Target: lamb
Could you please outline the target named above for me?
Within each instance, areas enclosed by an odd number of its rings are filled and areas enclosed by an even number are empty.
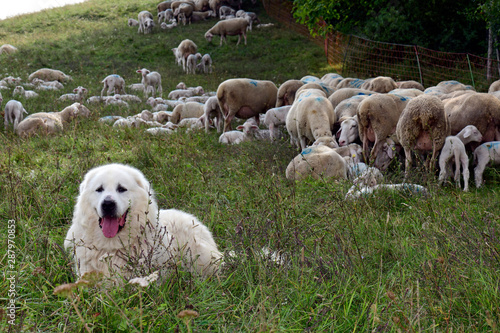
[[[8,54],[12,54],[18,51],[18,50],[15,46],[8,44],[2,44],[4,45],[0,46],[0,54],[4,54],[2,53]]]
[[[165,11],[158,12],[158,23],[164,23],[169,22],[174,19],[174,14],[171,8],[168,9],[164,10]]]
[[[145,10],[146,11],[142,11],[138,14],[138,18],[139,24],[138,33],[142,32],[143,34],[147,34],[152,32],[153,29],[155,24],[154,23],[153,16],[150,12]]]
[[[216,17],[216,14],[211,10],[207,10],[209,11],[193,11],[191,15],[191,21],[194,22],[200,21],[204,21],[211,17]]]
[[[205,122],[205,132],[208,133],[209,129],[209,124],[210,119],[214,119],[214,123],[219,134],[222,131],[223,117],[218,101],[217,96],[212,96],[205,102],[204,107],[204,111],[205,119],[209,120]]]
[[[356,141],[359,137],[358,122],[358,118],[356,114],[354,117],[349,117],[344,119],[341,123],[340,128],[337,132],[338,138],[338,143],[340,147],[345,146]]]
[[[204,109],[204,104],[199,103],[195,102],[189,102],[184,104],[180,104],[175,107],[170,118],[170,121],[175,124],[178,124],[182,119],[189,118],[198,118],[205,114]]]
[[[400,192],[404,194],[410,195],[414,195],[419,194],[424,196],[428,194],[428,190],[424,187],[420,185],[416,184],[403,183],[401,184],[379,184],[372,187],[368,186],[362,187],[360,190],[357,185],[353,185],[346,195],[345,199],[348,200],[353,199],[357,199],[361,197],[365,197],[372,194],[380,191],[393,192]]]
[[[310,176],[315,179],[325,178],[342,179],[347,179],[347,161],[333,149],[323,145],[306,148],[289,163],[286,169],[286,178],[290,180],[302,180]]]
[[[238,41],[236,45],[239,45],[242,36],[244,37],[244,41],[245,45],[247,44],[246,31],[249,24],[247,20],[243,18],[236,18],[227,20],[220,21],[205,33],[205,38],[210,43],[214,35],[220,35],[220,45],[221,47],[223,40],[226,44],[226,36],[233,36],[238,35]]]
[[[446,137],[445,142],[440,154],[439,161],[440,172],[439,177],[439,183],[442,184],[449,176],[449,170],[452,166],[448,163],[453,156],[455,160],[455,172],[454,179],[456,184],[460,187],[460,163],[462,166],[462,170],[464,182],[464,191],[468,192],[469,168],[468,170],[469,159],[466,152],[465,145],[466,144],[472,141],[479,142],[482,140],[482,135],[476,127],[472,125],[468,125],[455,136],[450,136]]]
[[[280,107],[276,107],[268,110],[265,114],[264,120],[264,124],[268,127],[270,134],[270,138],[273,142],[279,135],[279,131],[278,127],[282,125],[286,125],[286,119],[289,112],[292,106],[290,105]]]
[[[8,88],[12,86],[14,86],[14,87],[22,83],[22,79],[19,77],[7,76],[9,77],[6,77],[1,80],[0,81],[0,87],[3,87]]]
[[[19,95],[26,99],[38,97],[40,95],[34,91],[30,90],[25,90],[23,86],[16,86],[13,91],[12,95],[15,96]]]
[[[482,142],[500,141],[500,100],[490,94],[484,93],[473,93],[471,94],[466,94],[450,99],[444,101],[444,107],[450,125],[451,135],[455,135],[468,125],[474,125],[481,133],[483,137]]]
[[[29,75],[28,80],[31,82],[34,78],[38,78],[45,81],[52,81],[56,80],[62,83],[73,80],[71,76],[65,74],[61,71],[47,68],[43,68],[34,72]]]
[[[204,73],[212,73],[212,59],[210,55],[211,54],[204,54],[202,57],[200,63],[195,67]]]
[[[314,89],[309,90],[304,90],[301,94],[296,96],[296,99],[288,113],[286,120],[286,127],[290,137],[291,144],[302,150],[306,149],[308,141],[314,145],[326,145],[331,148],[339,147],[332,134],[331,129],[335,121],[335,114],[333,108],[322,90]]]
[[[412,150],[425,151],[432,150],[430,166],[434,165],[437,152],[443,147],[446,137],[450,135],[450,129],[444,109],[443,103],[438,97],[431,95],[423,94],[410,100],[401,115],[396,128],[397,137],[404,149],[406,158],[405,167],[405,174],[408,175],[412,162]]]
[[[197,95],[201,95],[204,93],[204,89],[200,86],[196,86],[198,87],[190,87],[186,89],[178,89],[174,90],[169,93],[168,98],[171,99],[177,100],[183,97],[191,97]]]
[[[191,54],[196,54],[197,52],[197,46],[193,41],[189,39],[185,39],[178,45],[177,49],[174,53],[179,60],[180,58],[180,63],[182,63],[183,69],[185,72],[186,70],[186,65],[187,57]]]
[[[107,95],[109,95],[113,92],[116,94],[125,94],[125,80],[120,76],[116,74],[113,74],[109,75],[103,80],[100,82],[104,85],[102,90],[101,91],[101,97],[103,96],[105,92],[107,88]]]
[[[171,29],[177,26],[177,21],[176,23],[175,19],[171,22],[173,23],[168,24],[164,22],[163,22],[160,24],[160,28],[164,30],[167,29]]]
[[[126,102],[133,103],[142,103],[142,101],[138,96],[129,94],[116,94],[113,96],[115,99],[119,99],[122,100]]]
[[[128,26],[138,26],[139,24],[139,22],[137,20],[130,18],[128,20]]]
[[[67,100],[73,102],[80,102],[80,103],[85,99],[88,92],[87,89],[81,86],[79,86],[72,91],[75,93],[71,93],[65,94],[60,96],[58,100],[62,101],[66,101]]]
[[[152,89],[152,93],[155,98],[155,92],[158,91],[160,98],[162,94],[161,77],[161,75],[157,72],[155,71],[151,72],[145,68],[136,71],[137,73],[141,73],[142,77],[141,83],[144,85],[144,94],[147,100],[148,96],[148,90]]]
[[[40,79],[36,78],[34,79],[33,79],[32,83],[35,87],[35,89],[40,90],[59,90],[64,88],[63,84],[56,80],[52,81],[44,81]]]
[[[178,65],[181,65],[182,63],[182,54],[181,54],[179,49],[177,48],[172,48],[171,51],[173,52],[174,56],[174,63]]]
[[[395,133],[397,124],[401,113],[410,99],[390,94],[376,94],[368,97],[361,101],[358,107],[357,113],[358,119],[359,135],[362,142],[363,149],[367,163],[373,161],[376,157],[384,140]],[[371,152],[369,145],[374,142]],[[380,168],[379,164],[374,166]]]
[[[112,105],[120,107],[124,107],[128,109],[130,107],[128,103],[128,102],[125,101],[121,99],[121,95],[116,94],[116,95],[106,98],[105,101],[104,105]]]
[[[76,102],[69,106],[58,112],[48,113],[43,112],[32,114],[18,124],[16,132],[19,136],[26,137],[37,133],[52,134],[63,130],[66,125],[78,116],[89,117],[92,112],[82,104]]]
[[[259,128],[258,127],[253,119],[248,119],[244,124],[237,127],[238,130],[230,131],[225,132],[220,135],[219,139],[219,143],[224,144],[238,144],[243,142],[250,141],[254,138],[252,131],[255,127]]]
[[[244,78],[229,79],[221,83],[218,87],[217,92],[217,96],[224,118],[224,132],[231,130],[231,123],[234,117],[245,119],[254,117],[259,125],[259,114],[264,113],[271,108],[275,106],[277,95],[277,87],[272,81],[248,79]]]
[[[195,74],[197,63],[202,57],[203,56],[199,53],[195,53],[197,54],[191,54],[187,57],[186,64],[186,73],[188,74],[190,73]]]
[[[127,86],[129,90],[135,91],[139,92],[139,91],[143,92],[144,90],[144,85],[141,83],[134,83],[136,84],[131,84]]]
[[[23,106],[22,103],[16,100],[9,100],[5,106],[4,113],[4,125],[6,130],[7,128],[9,123],[13,123],[13,127],[14,131],[16,131],[19,123],[23,120],[24,113],[28,114],[28,113]]]
[[[300,80],[296,80],[292,79],[286,81],[279,87],[278,92],[277,98],[276,107],[286,106],[287,105],[291,105],[295,99],[296,91],[305,84]]]
[[[482,144],[474,150],[473,157],[474,163],[478,163],[477,164],[474,170],[475,176],[475,183],[477,188],[480,188],[483,184],[483,174],[485,169],[487,165],[491,163],[500,164],[500,141],[494,141],[488,142]]]
[[[397,85],[395,81],[390,77],[383,76],[379,76],[374,78],[366,80],[361,86],[361,89],[364,89],[380,93],[388,93],[388,92],[397,88]]]
[[[247,29],[248,30],[252,31],[253,22],[260,23],[260,21],[257,16],[254,12],[247,12],[243,10],[239,10],[235,13],[235,17],[239,17],[247,19],[249,23],[249,25]]]

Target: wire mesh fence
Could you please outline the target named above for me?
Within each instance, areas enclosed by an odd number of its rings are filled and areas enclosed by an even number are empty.
[[[292,14],[293,2],[288,0],[263,0],[264,7],[268,15],[287,27],[307,37],[325,49],[326,61],[340,74],[344,77],[368,78],[378,76],[389,76],[397,80],[414,80],[427,87],[446,80],[457,80],[464,84],[471,85],[479,91],[487,91],[491,82],[500,79],[500,61],[496,59],[489,59],[466,53],[454,53],[437,51],[414,45],[408,45],[388,43],[373,41],[352,35],[346,35],[339,32],[330,33],[325,37],[312,37],[306,27],[296,22]]]

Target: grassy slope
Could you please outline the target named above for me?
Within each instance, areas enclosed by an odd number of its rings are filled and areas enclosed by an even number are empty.
[[[174,316],[181,310],[191,307],[201,315],[191,325],[197,331],[280,331],[427,330],[487,331],[499,323],[500,313],[498,292],[500,275],[499,186],[498,168],[486,173],[487,186],[464,194],[453,187],[437,188],[434,179],[415,174],[413,180],[430,188],[430,196],[421,199],[393,193],[352,203],[342,200],[350,184],[323,180],[295,183],[285,180],[284,169],[297,152],[285,141],[274,144],[253,142],[233,147],[219,146],[216,133],[179,132],[168,137],[151,137],[139,130],[115,130],[96,121],[102,115],[140,112],[146,105],[136,105],[127,113],[112,107],[92,107],[92,118],[76,123],[62,135],[21,140],[9,131],[1,131],[0,172],[0,210],[2,231],[10,218],[16,221],[17,322],[27,331],[73,332],[85,330],[71,303],[52,294],[55,286],[74,281],[68,259],[60,248],[70,222],[79,182],[90,167],[110,162],[128,163],[141,169],[154,186],[160,207],[175,207],[195,214],[210,227],[222,251],[238,250],[241,256],[229,260],[221,277],[202,281],[181,270],[174,271],[166,283],[140,291],[130,285],[122,289],[82,289],[76,302],[85,322],[97,332],[140,330],[141,322],[145,331],[187,330],[184,324]],[[202,35],[214,22],[199,23],[145,36],[126,26],[126,20],[145,8],[155,13],[156,1],[91,1],[81,4],[0,22],[0,42],[16,45],[20,51],[15,56],[0,56],[0,77],[11,75],[23,77],[42,66],[60,69],[75,78],[63,91],[67,93],[79,84],[88,87],[92,96],[101,93],[100,81],[110,73],[122,74],[127,83],[140,82],[135,69],[145,67],[162,73],[164,91],[172,90],[179,81],[213,90],[225,79],[239,76],[273,80],[277,84],[309,74],[320,76],[330,71],[320,48],[283,27],[254,31],[248,35],[248,45],[236,47],[234,36],[223,47],[205,42]],[[184,38],[194,39],[202,53],[210,53],[214,60],[215,74],[186,76],[174,63],[171,50]],[[55,100],[60,93],[43,92],[37,100],[23,101],[29,112],[61,110],[65,105]],[[280,267],[256,254],[264,245],[287,254],[288,263]],[[0,281],[0,298],[7,300],[8,280]],[[2,270],[7,270],[6,249],[1,247]],[[402,180],[396,165],[391,176],[394,181]],[[262,8],[256,8],[263,22],[270,22]],[[0,330],[8,329],[4,312]],[[5,101],[11,98],[9,91],[1,91]],[[2,244],[7,244],[6,230],[1,233]]]

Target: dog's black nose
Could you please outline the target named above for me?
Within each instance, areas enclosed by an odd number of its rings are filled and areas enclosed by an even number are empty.
[[[116,214],[116,202],[112,200],[108,199],[106,199],[102,202],[101,207],[103,215],[104,216],[115,216]]]

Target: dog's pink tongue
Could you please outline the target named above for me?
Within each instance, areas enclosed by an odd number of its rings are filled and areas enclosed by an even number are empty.
[[[101,223],[102,231],[105,237],[110,238],[114,237],[118,233],[119,227],[119,222],[120,218],[110,217],[104,217],[101,219]]]

